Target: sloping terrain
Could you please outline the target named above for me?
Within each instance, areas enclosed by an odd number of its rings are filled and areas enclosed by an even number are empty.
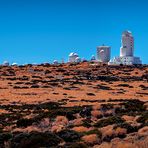
[[[147,148],[148,146],[148,65],[138,66],[108,66],[104,64],[100,64],[84,62],[79,64],[43,65],[33,65],[5,67],[0,67],[0,147],[25,147],[57,147],[61,148],[78,147],[113,148],[111,147],[123,148]]]
[[[14,67],[0,67],[0,99],[1,103],[28,103],[37,103],[51,100],[52,101],[59,101],[63,99],[67,99],[67,105],[71,105],[88,104],[89,101],[99,100],[118,99],[136,99],[147,100],[148,96],[148,66],[135,67],[133,66],[114,66],[100,65],[96,65],[92,63],[83,63],[79,64],[65,64],[56,66],[52,65],[45,65],[31,66],[33,65]]]

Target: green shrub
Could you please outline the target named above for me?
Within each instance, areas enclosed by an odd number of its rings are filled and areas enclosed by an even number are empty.
[[[10,133],[0,133],[0,145],[3,145],[5,141],[7,141],[12,138],[12,134]]]
[[[80,140],[81,135],[78,133],[72,130],[64,130],[59,132],[56,134],[66,142],[75,142]]]
[[[91,119],[87,118],[88,119],[84,119],[82,124],[81,125],[81,126],[88,127],[88,128],[92,126],[91,123]]]
[[[137,120],[137,122],[144,123],[148,123],[148,111],[144,112]]]
[[[59,147],[62,148],[88,148],[88,146],[86,144],[77,142],[75,143],[67,143],[63,146]]]
[[[89,135],[94,134],[98,135],[99,139],[100,138],[102,137],[102,133],[97,129],[92,129],[94,130],[91,130],[83,133],[86,135]]]
[[[125,123],[121,123],[114,126],[114,130],[115,129],[118,127],[124,128],[127,129],[127,133],[137,132],[138,131],[138,127],[134,127],[129,124],[124,122]]]
[[[102,111],[103,110],[108,110],[113,109],[114,105],[110,103],[106,104],[101,104]]]
[[[26,127],[32,125],[32,123],[35,121],[32,119],[19,119],[16,124],[18,128],[19,127]]]
[[[133,100],[130,100],[122,104],[124,105],[126,110],[129,111],[136,111],[140,112],[141,111],[145,111],[146,109],[145,105],[144,107],[144,102],[143,102],[139,100],[135,100],[137,99]]]
[[[87,93],[88,96],[95,96],[95,94],[93,93]]]
[[[11,141],[11,147],[14,148],[18,147],[19,148],[32,148],[47,147],[54,147],[58,145],[62,140],[61,138],[60,138],[56,135],[52,133],[48,132],[43,133],[37,132],[32,132],[28,134],[23,133],[16,135]]]
[[[124,121],[121,117],[117,116],[112,116],[110,117],[109,117],[105,119],[103,119],[94,124],[95,127],[99,127],[99,128],[109,125],[123,123]]]

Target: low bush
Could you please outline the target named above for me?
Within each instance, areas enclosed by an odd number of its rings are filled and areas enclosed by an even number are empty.
[[[139,85],[139,87],[140,87],[144,90],[148,90],[148,87],[144,85]]]
[[[18,147],[19,148],[27,148],[25,147],[32,148],[47,147],[53,147],[58,145],[62,140],[61,138],[60,138],[56,135],[52,133],[48,132],[43,133],[37,132],[32,132],[28,134],[24,133],[21,133],[15,136],[11,141],[11,147],[14,148]]]
[[[86,132],[84,132],[84,135],[88,135],[95,134],[100,138],[102,137],[102,133],[97,129],[94,129]]]
[[[60,148],[87,148],[89,147],[85,144],[81,142],[82,143],[76,142],[72,143],[67,143],[63,146],[60,146]]]
[[[35,121],[32,119],[19,119],[16,124],[18,128],[19,127],[26,127],[32,125],[32,123]]]
[[[91,108],[91,106],[87,106],[82,109],[84,110],[81,110],[80,115],[83,117],[91,117],[92,106]]]
[[[70,130],[64,130],[59,132],[56,134],[66,142],[72,142],[79,141],[81,136],[80,134],[74,131]]]
[[[19,86],[13,86],[14,89],[21,89],[21,87]]]
[[[135,100],[137,99],[133,100],[130,100],[124,103],[123,104],[125,108],[128,112],[131,111],[135,111],[139,112],[147,110],[146,109],[145,105],[144,107],[144,102],[143,102],[139,100]]]
[[[119,84],[116,86],[121,87],[128,87],[132,88],[133,87],[128,84]]]
[[[101,85],[98,84],[97,87],[98,89],[107,90],[112,90],[110,87]]]
[[[107,117],[109,118],[99,120],[98,122],[94,124],[95,127],[99,127],[99,128],[109,125],[123,123],[124,121],[121,117],[117,116],[110,116],[112,117]]]
[[[34,84],[30,87],[33,88],[39,88],[40,86],[36,84]]]
[[[88,128],[92,126],[91,123],[92,122],[90,118],[87,118],[83,120],[82,119],[83,123],[81,125]]]
[[[93,93],[87,93],[88,96],[95,96],[95,94]]]
[[[5,142],[12,138],[12,134],[10,133],[0,133],[0,146],[3,146],[4,145],[4,141]]]
[[[106,111],[114,108],[114,105],[110,103],[106,104],[101,104],[101,110]]]
[[[119,128],[117,127],[124,128],[127,130],[127,133],[137,132],[138,131],[138,127],[134,127],[129,124],[124,122],[125,123],[121,123],[114,126],[114,129]]]
[[[121,79],[115,76],[105,76],[101,75],[103,76],[97,76],[97,78],[95,79],[108,82],[113,81],[119,81]]]
[[[148,111],[145,112],[141,114],[141,115],[137,120],[137,122],[141,123],[145,124],[143,123],[147,123],[148,125]]]

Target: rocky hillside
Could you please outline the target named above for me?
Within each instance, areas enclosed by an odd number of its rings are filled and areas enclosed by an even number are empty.
[[[5,148],[27,148],[51,147],[60,148],[85,148],[89,147],[100,148],[148,148],[148,65],[138,66],[110,66],[93,63],[86,63],[74,64],[50,65],[33,65],[4,67],[0,67],[0,147]]]

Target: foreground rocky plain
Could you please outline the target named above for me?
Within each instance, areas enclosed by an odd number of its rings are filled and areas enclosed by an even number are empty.
[[[89,147],[100,148],[148,148],[148,65],[136,66],[108,66],[104,64],[99,64],[87,62],[83,63],[74,64],[48,65],[50,64],[4,67],[0,67],[0,147],[17,148],[36,148],[40,147],[73,148],[85,148]]]

